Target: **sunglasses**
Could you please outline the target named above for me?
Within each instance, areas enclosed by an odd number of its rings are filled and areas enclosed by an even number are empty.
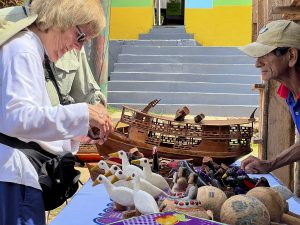
[[[77,38],[77,42],[81,44],[85,42],[86,40],[86,34],[80,30],[82,29],[79,28],[79,26],[76,26],[77,31],[78,33]]]

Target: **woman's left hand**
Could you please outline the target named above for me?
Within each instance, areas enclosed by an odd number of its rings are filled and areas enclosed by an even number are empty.
[[[102,145],[107,139],[108,138],[103,138],[93,139],[88,136],[80,136],[73,139],[80,142],[83,144],[97,144]]]

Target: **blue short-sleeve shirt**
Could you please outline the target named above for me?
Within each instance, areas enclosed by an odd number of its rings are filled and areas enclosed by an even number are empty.
[[[291,91],[283,85],[281,84],[277,92],[280,97],[285,98],[292,116],[293,120],[298,131],[299,134],[300,132],[300,97],[299,95],[296,101]]]

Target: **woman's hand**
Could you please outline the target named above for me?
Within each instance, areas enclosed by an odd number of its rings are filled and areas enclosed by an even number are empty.
[[[97,144],[101,145],[107,140],[105,139],[99,139],[101,138],[96,139],[92,139],[88,136],[79,136],[73,139],[73,140],[77,141],[83,144]]]
[[[89,121],[90,129],[88,135],[89,138],[103,144],[103,142],[107,140],[109,133],[112,131],[113,125],[112,121],[105,107],[101,104],[98,104],[94,105],[88,105],[89,113]]]

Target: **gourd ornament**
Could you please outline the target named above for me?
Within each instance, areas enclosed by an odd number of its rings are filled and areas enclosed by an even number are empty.
[[[243,195],[235,195],[226,200],[223,204],[221,208],[220,217],[220,221],[226,224],[235,225],[245,224],[262,225],[266,225],[270,224],[270,215],[266,207],[262,202],[255,198],[251,196]]]
[[[266,187],[256,187],[249,191],[246,195],[248,196],[252,196],[256,198],[262,202],[265,205],[269,212],[270,216],[270,220],[273,222],[280,222],[285,224],[292,225],[300,224],[300,219],[285,213],[284,212],[285,206],[285,202],[278,192],[277,192],[270,188]]]
[[[213,186],[203,186],[199,188],[198,187],[197,198],[197,199],[206,210],[211,210],[213,213],[214,219],[219,220],[220,218],[220,211],[223,204],[227,199],[227,197],[225,193],[221,190]]]

